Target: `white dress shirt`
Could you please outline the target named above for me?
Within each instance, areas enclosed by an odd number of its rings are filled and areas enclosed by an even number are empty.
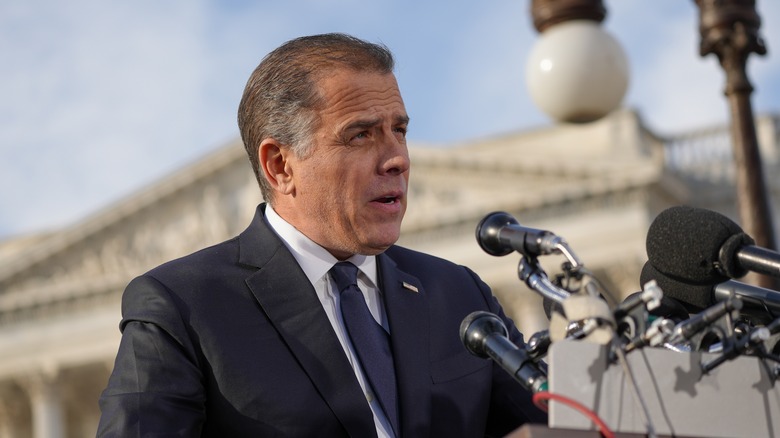
[[[307,237],[277,214],[270,205],[266,205],[265,217],[268,224],[277,234],[292,254],[313,286],[325,312],[347,356],[359,383],[364,392],[372,410],[379,438],[394,438],[394,432],[381,406],[375,397],[363,371],[342,319],[339,292],[335,284],[328,274],[329,270],[339,261],[330,253]],[[378,286],[378,276],[375,256],[368,256],[356,254],[346,260],[358,266],[358,285],[374,318],[389,332],[388,323]]]

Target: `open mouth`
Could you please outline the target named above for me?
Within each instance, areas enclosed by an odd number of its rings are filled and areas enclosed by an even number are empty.
[[[394,203],[398,201],[399,198],[397,196],[393,196],[389,195],[390,196],[385,196],[375,199],[374,202],[377,202],[389,205]]]

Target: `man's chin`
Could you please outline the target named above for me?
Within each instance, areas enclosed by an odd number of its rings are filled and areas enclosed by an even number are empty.
[[[382,253],[395,243],[395,241],[388,243],[377,243],[375,242],[370,245],[365,245],[361,248],[360,253],[366,255],[377,255]]]
[[[394,238],[384,239],[380,241],[374,241],[367,245],[364,245],[360,252],[366,255],[377,255],[382,253],[397,242],[398,237],[397,234]]]

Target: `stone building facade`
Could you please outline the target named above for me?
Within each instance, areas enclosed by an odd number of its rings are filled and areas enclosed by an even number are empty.
[[[523,224],[552,231],[565,238],[580,258],[613,293],[623,296],[639,289],[639,272],[646,259],[644,246],[647,230],[655,215],[671,205],[688,204],[716,210],[736,219],[734,177],[728,129],[719,127],[664,139],[649,131],[635,112],[621,110],[595,124],[557,126],[509,134],[442,148],[409,145],[413,164],[408,209],[400,244],[444,257],[473,268],[491,287],[526,335],[547,327],[540,298],[516,279],[517,253],[497,258],[484,253],[475,241],[475,226],[487,214],[497,210],[509,212]],[[249,222],[261,197],[241,144],[234,141],[194,164],[72,225],[51,233],[0,241],[0,438],[68,438],[94,436],[99,416],[97,400],[106,383],[119,341],[120,297],[129,279],[160,263],[229,238],[242,231]],[[776,219],[780,213],[779,116],[761,117],[756,124]],[[557,273],[563,260],[550,255],[542,261],[549,275]]]

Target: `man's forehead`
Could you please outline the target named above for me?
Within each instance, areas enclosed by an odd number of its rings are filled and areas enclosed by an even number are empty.
[[[385,113],[389,111],[392,118],[407,118],[404,104],[394,75],[370,72],[342,72],[342,74],[329,76],[318,83],[322,99],[322,113],[343,112],[347,113],[380,110]]]
[[[389,85],[398,90],[397,80],[393,72],[383,72],[367,70],[356,70],[343,68],[331,70],[322,74],[315,82],[318,89],[322,92],[330,88],[335,84],[340,84],[344,86],[351,86],[356,88],[363,84],[372,81],[381,82],[385,82]]]

